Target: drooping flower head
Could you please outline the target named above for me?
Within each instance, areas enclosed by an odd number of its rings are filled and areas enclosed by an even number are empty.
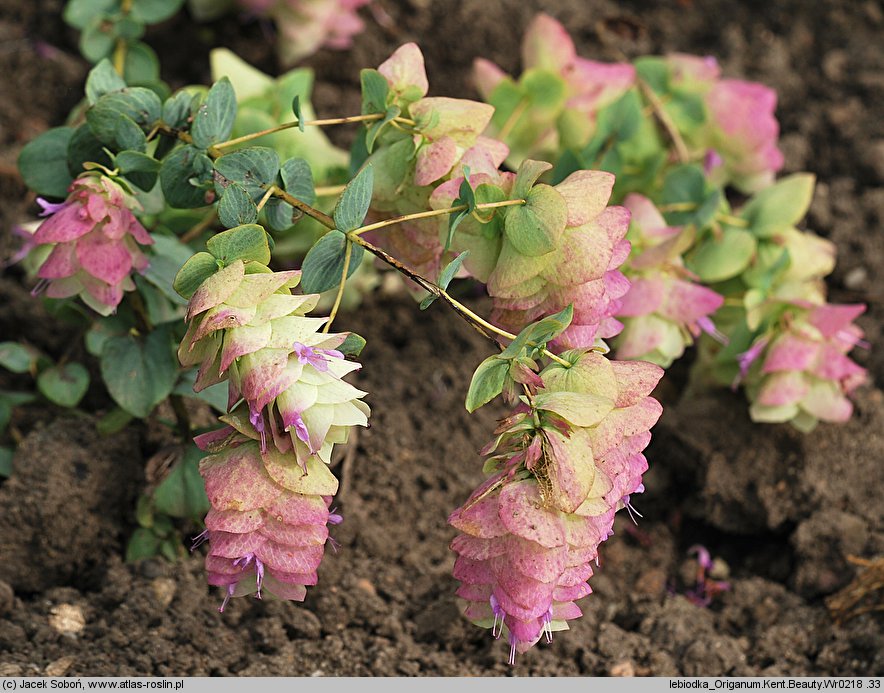
[[[369,408],[360,400],[365,394],[342,378],[360,367],[339,351],[349,335],[319,333],[327,318],[308,317],[320,296],[292,294],[300,278],[300,271],[273,272],[255,256],[269,262],[269,249],[261,227],[244,226],[223,233],[257,238],[257,251],[233,260],[214,258],[223,268],[210,272],[190,295],[186,316],[190,324],[178,352],[183,365],[199,365],[195,391],[228,379],[229,413],[221,418],[227,427],[199,437],[196,444],[212,453],[199,465],[212,508],[206,518],[208,582],[225,589],[225,599],[250,594],[303,601],[306,586],[314,584],[328,534],[327,524],[340,522],[341,516],[328,510],[338,482],[328,468],[334,444],[347,442],[350,426],[367,424]],[[184,286],[191,270],[185,265],[175,285]]]
[[[321,460],[310,458],[304,470],[292,455],[286,455],[273,448],[262,451],[258,433],[245,416],[235,412],[221,419],[230,426],[196,438],[197,445],[211,453],[201,461],[200,466],[211,508],[205,520],[207,530],[203,536],[209,547],[205,562],[209,583],[224,590],[223,610],[230,598],[253,594],[303,602],[307,586],[316,584],[317,572],[329,536],[327,524],[340,522],[340,516],[332,515],[328,508],[339,483]]]
[[[136,289],[131,276],[132,271],[145,272],[149,262],[141,248],[154,242],[132,212],[141,208],[133,196],[118,183],[106,176],[86,173],[70,185],[68,198],[62,203],[55,204],[43,202],[43,216],[48,216],[34,234],[33,241],[37,246],[51,244],[52,250],[37,272],[40,281],[34,292],[44,291],[49,298],[65,298],[76,295],[102,316],[111,314],[121,302],[124,292]]]
[[[643,491],[641,478],[648,465],[642,453],[650,438],[649,430],[661,413],[660,405],[648,395],[663,373],[659,367],[643,362],[611,362],[595,352],[577,351],[562,354],[571,367],[552,364],[540,374],[545,385],[503,422],[496,439],[483,452],[491,455],[485,467],[495,472],[448,520],[460,533],[450,545],[457,554],[453,575],[462,582],[457,592],[467,603],[465,613],[475,624],[491,629],[495,638],[507,634],[511,664],[516,653],[527,650],[544,635],[550,640],[554,631],[568,628],[567,621],[582,615],[575,601],[592,592],[586,582],[592,574],[600,543],[611,535],[615,511],[630,504],[629,495]]]
[[[260,433],[263,449],[271,442],[280,452],[294,451],[302,467],[314,453],[328,463],[333,444],[346,442],[348,429],[354,425],[367,425],[368,407],[359,399],[366,394],[341,379],[359,367],[358,363],[346,360],[338,348],[348,335],[319,332],[327,319],[305,316],[318,303],[319,295],[295,295],[289,290],[299,282],[300,271],[246,273],[247,265],[238,259],[208,279],[192,297],[188,308],[189,328],[179,350],[179,358],[184,365],[200,365],[195,387],[199,390],[229,377],[230,406],[244,399],[248,407],[251,424]]]

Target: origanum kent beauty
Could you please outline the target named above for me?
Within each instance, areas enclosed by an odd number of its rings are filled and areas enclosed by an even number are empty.
[[[752,420],[811,429],[819,422],[845,422],[852,414],[851,394],[867,377],[849,352],[866,344],[856,321],[865,306],[829,303],[824,280],[835,266],[835,246],[803,227],[815,181],[809,173],[776,177],[783,165],[774,90],[727,75],[714,57],[673,54],[613,63],[584,58],[558,21],[541,14],[528,27],[522,49],[524,72],[516,78],[480,57],[471,76],[482,99],[433,92],[420,46],[406,42],[375,68],[362,69],[360,112],[316,115],[310,102],[313,73],[299,68],[271,78],[224,49],[212,55],[213,84],[170,89],[142,44],[122,30],[162,21],[176,12],[182,0],[97,2],[112,40],[100,44],[87,30],[81,48],[94,65],[72,123],[48,131],[25,146],[18,163],[25,183],[38,195],[40,224],[25,233],[21,257],[36,294],[76,317],[121,425],[162,412],[179,440],[170,475],[139,500],[128,559],[185,554],[174,520],[205,525],[195,542],[222,612],[236,596],[302,601],[309,589],[324,590],[318,569],[347,508],[334,500],[340,483],[331,465],[371,417],[358,374],[365,339],[339,325],[372,287],[395,285],[415,297],[415,310],[442,303],[488,340],[488,356],[461,387],[469,413],[496,400],[500,421],[482,452],[486,480],[449,515],[453,571],[466,617],[504,642],[508,661],[577,620],[619,510],[636,519],[635,498],[645,491],[646,449],[663,408],[653,393],[666,368],[693,348],[693,385],[742,388]],[[231,7],[273,20],[282,58],[291,63],[325,45],[344,50],[363,26],[355,11],[368,0],[240,0],[215,7],[191,0],[191,10],[204,16]],[[321,129],[351,127],[351,151],[338,149]],[[190,420],[192,398],[214,409],[215,425]],[[84,29],[83,2],[68,4],[67,22]]]

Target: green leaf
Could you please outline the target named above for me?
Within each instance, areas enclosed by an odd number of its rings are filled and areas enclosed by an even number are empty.
[[[115,407],[98,421],[96,425],[96,428],[100,436],[109,436],[120,431],[128,425],[134,417],[128,412],[119,407]]]
[[[337,349],[346,356],[358,357],[361,353],[366,344],[366,340],[361,336],[354,332],[349,332],[345,340]]]
[[[176,128],[180,128],[184,126],[191,114],[191,105],[194,98],[193,94],[187,91],[179,91],[164,102],[162,112],[162,119],[169,127]]]
[[[465,403],[466,409],[471,413],[490,401],[502,392],[509,369],[509,362],[495,355],[484,360],[477,368],[472,377]]]
[[[541,111],[557,112],[561,109],[567,94],[568,87],[563,77],[556,72],[544,69],[533,68],[525,71],[520,79],[520,83],[523,87],[530,101],[532,107]]]
[[[134,416],[144,419],[154,407],[171,393],[178,375],[178,365],[174,351],[169,327],[164,325],[157,328],[144,339],[128,335],[107,339],[100,358],[101,373],[109,392],[116,403]]]
[[[63,12],[64,21],[71,26],[81,30],[85,27],[98,16],[108,14],[117,9],[119,0],[68,0]]]
[[[441,289],[446,289],[459,270],[464,260],[468,255],[470,251],[464,251],[452,260],[441,272],[437,284]],[[429,294],[420,304],[420,310],[425,310],[438,298],[433,294]]]
[[[125,81],[114,68],[109,59],[102,59],[89,73],[86,83],[85,89],[88,103],[91,105],[97,102],[99,98],[106,94],[124,89],[127,85]]]
[[[455,232],[462,222],[465,219],[476,210],[477,201],[475,192],[469,180],[470,172],[470,168],[464,165],[463,170],[464,175],[459,188],[458,196],[453,202],[453,206],[466,205],[466,209],[450,214],[449,218],[448,231],[444,248],[445,253],[449,250],[454,237]]]
[[[160,79],[160,66],[158,57],[151,47],[140,41],[136,41],[129,44],[126,54],[123,73],[127,82],[133,85],[144,85],[155,91],[160,87],[156,84]],[[168,97],[168,87],[162,85],[161,93],[157,94],[162,98]]]
[[[349,183],[343,192],[335,207],[333,215],[337,230],[347,233],[360,227],[368,211],[371,201],[373,186],[373,166],[368,163]]]
[[[337,230],[332,230],[320,238],[307,253],[302,265],[301,285],[305,293],[320,293],[338,286],[342,278],[346,248],[346,244],[350,242],[343,233]],[[358,267],[364,254],[364,249],[360,245],[352,244],[350,260],[347,277],[351,276]]]
[[[117,37],[116,24],[109,22],[102,16],[94,16],[91,20],[82,30],[78,45],[81,53],[88,61],[95,63],[111,55]]]
[[[659,94],[663,94],[669,90],[669,67],[665,60],[661,58],[648,56],[639,58],[634,61],[635,68],[638,75],[642,80],[646,82],[651,89]]]
[[[708,283],[722,281],[738,275],[749,265],[756,251],[756,240],[749,231],[726,226],[720,238],[710,237],[689,254],[687,261],[688,268],[699,276],[701,282]]]
[[[316,198],[312,170],[308,162],[301,158],[290,158],[283,163],[280,169],[280,175],[282,179],[284,189],[291,195],[307,204],[312,205]]]
[[[196,377],[196,369],[190,369],[181,373],[181,378],[173,390],[173,394],[200,400],[208,404],[220,413],[226,413],[228,402],[228,384],[225,382],[218,383],[204,388],[196,393],[193,389]]]
[[[630,139],[639,132],[643,118],[641,101],[638,95],[633,89],[625,93],[620,99],[600,110],[597,117],[594,134],[582,151],[580,156],[585,166],[589,166],[594,163],[603,151],[612,149],[611,145],[622,143]]]
[[[258,219],[258,210],[255,203],[243,187],[236,183],[231,182],[225,189],[217,209],[219,219],[224,227],[231,228],[245,224],[254,224]]]
[[[18,158],[18,166],[26,186],[41,195],[57,198],[66,198],[69,186],[73,180],[67,165],[67,150],[75,129],[69,127],[61,127],[48,130],[24,146]]]
[[[362,96],[362,114],[381,113],[386,112],[387,104],[387,99],[389,92],[389,84],[386,79],[381,73],[374,69],[362,69],[360,73],[360,77]]]
[[[125,558],[126,562],[132,563],[136,561],[153,557],[157,555],[160,547],[161,539],[149,529],[144,527],[139,527],[133,533],[127,545]]]
[[[673,169],[665,178],[661,195],[661,201],[663,205],[692,203],[696,206],[692,210],[668,212],[664,215],[668,224],[675,226],[694,224],[700,229],[709,222],[718,209],[721,193],[718,189],[708,188],[705,177],[701,168],[695,165],[682,165]]]
[[[292,101],[292,110],[297,122],[297,126],[300,132],[305,132],[305,126],[300,101],[300,95],[296,94]]]
[[[513,194],[514,198],[525,198],[529,193],[539,177],[544,173],[552,168],[552,164],[542,161],[538,161],[527,159],[519,166],[513,186]]]
[[[116,132],[118,119],[122,116],[129,118],[145,132],[151,129],[162,114],[162,101],[154,91],[143,87],[128,87],[122,90],[104,94],[86,112],[86,119],[98,139],[104,142],[112,139]]]
[[[571,304],[558,313],[540,320],[525,327],[500,355],[503,358],[518,358],[524,350],[528,350],[529,357],[532,350],[545,348],[546,344],[567,329],[573,319],[573,306]]]
[[[14,454],[13,450],[7,447],[0,447],[0,477],[7,478],[11,476],[13,471],[13,465],[12,465]]]
[[[236,95],[228,78],[224,77],[218,81],[211,87],[205,100],[201,105],[194,117],[191,133],[194,146],[204,149],[227,139],[232,131],[237,111]]]
[[[176,275],[173,284],[174,290],[185,299],[189,299],[204,281],[218,271],[219,267],[216,258],[208,252],[198,252],[185,262]]]
[[[207,248],[209,252],[226,266],[239,259],[245,262],[254,261],[266,266],[270,261],[271,255],[266,231],[258,224],[245,224],[214,235],[207,243]]]
[[[10,341],[0,342],[0,365],[10,371],[21,374],[33,371],[40,354],[35,348],[16,342]]]
[[[87,351],[94,356],[99,357],[104,347],[105,342],[110,338],[125,335],[132,327],[133,318],[129,316],[123,317],[124,314],[122,310],[117,314],[96,319],[86,334],[84,340]]]
[[[386,111],[383,118],[368,125],[365,135],[365,144],[368,154],[373,151],[376,140],[386,126],[401,115],[401,109],[396,105],[391,105]]]
[[[48,399],[54,403],[64,407],[73,407],[78,404],[87,391],[90,379],[89,374],[85,367],[78,363],[70,362],[63,365],[58,365],[42,371],[37,378],[37,385],[40,392]]]
[[[177,13],[183,4],[184,0],[133,0],[131,10],[132,14],[145,23],[150,24],[158,23],[172,16]]]
[[[149,250],[150,256],[150,263],[143,276],[169,299],[180,306],[184,303],[173,287],[178,272],[193,254],[190,248],[174,237],[158,234],[154,234],[154,243]]]
[[[199,150],[189,144],[175,150],[163,159],[160,175],[160,184],[167,203],[172,207],[179,208],[193,208],[206,206],[206,190],[196,186],[190,181],[198,176],[195,167],[200,156],[205,156]]]
[[[114,159],[114,163],[121,173],[125,174],[133,172],[142,172],[155,173],[159,171],[161,167],[161,162],[146,154],[136,151],[125,150],[116,155]]]
[[[614,402],[607,398],[595,394],[558,391],[550,392],[540,391],[535,398],[535,402],[538,409],[551,411],[562,417],[575,426],[582,427],[589,427],[598,425],[613,409]]]
[[[105,147],[95,137],[87,123],[82,123],[74,132],[68,144],[67,155],[67,162],[68,170],[76,175],[83,171],[85,162],[93,162],[113,169],[114,164]]]
[[[815,181],[815,175],[807,173],[799,173],[785,177],[754,195],[741,211],[740,216],[748,221],[752,231],[757,237],[766,238],[781,230],[795,226],[806,214],[812,200]]]
[[[265,205],[263,211],[266,224],[273,230],[279,232],[285,231],[292,227],[302,216],[302,212],[296,210],[289,204],[278,198],[271,198]]]
[[[240,184],[249,194],[256,202],[265,194],[267,187],[274,184],[280,169],[279,157],[275,151],[266,147],[249,147],[219,157],[215,162],[215,169],[224,179]],[[221,196],[227,181],[216,181],[216,189]]]
[[[504,227],[508,240],[519,253],[531,257],[540,256],[552,251],[558,238],[564,230],[567,222],[567,206],[561,194],[548,185],[540,184],[531,189],[525,197],[526,204],[510,208],[506,215]]]
[[[209,502],[207,498],[203,481],[198,469],[199,461],[206,455],[191,443],[182,457],[163,481],[155,489],[153,496],[155,511],[174,517],[198,521],[209,510]]]

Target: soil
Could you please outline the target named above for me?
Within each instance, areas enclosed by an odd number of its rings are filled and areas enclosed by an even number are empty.
[[[873,378],[856,396],[856,415],[846,426],[823,425],[806,437],[787,427],[752,425],[740,395],[687,388],[684,367],[671,370],[657,392],[667,407],[651,445],[639,526],[619,517],[579,622],[507,667],[504,646],[461,618],[455,598],[447,516],[482,478],[478,453],[501,411],[490,407],[469,417],[461,406],[471,371],[489,352],[489,346],[440,305],[420,314],[408,299],[380,294],[338,321],[368,338],[358,385],[371,393],[372,428],[359,433],[355,459],[335,469],[342,481],[337,553],[329,552],[304,605],[240,599],[218,614],[219,596],[205,585],[199,555],[174,565],[155,559],[125,565],[120,556],[134,524],[134,500],[145,486],[144,464],[162,442],[151,424],[100,438],[93,426],[109,403],[92,391],[77,416],[31,405],[16,412],[12,428],[21,436],[12,477],[0,485],[0,675],[832,675],[884,675],[884,639],[880,612],[836,622],[825,601],[857,575],[850,558],[884,556],[881,461],[884,451],[884,348],[856,354]],[[563,0],[559,2],[376,0],[377,12],[362,11],[369,27],[349,53],[321,53],[309,62],[317,70],[316,110],[327,115],[358,111],[358,69],[378,64],[400,43],[416,39],[426,54],[432,94],[473,96],[467,68],[479,54],[515,71],[521,30],[539,8],[558,16],[577,39],[583,56],[605,59],[674,50],[717,55],[726,74],[758,80],[777,88],[787,171],[811,170],[820,180],[807,226],[839,244],[839,265],[830,281],[832,300],[870,303],[860,322],[873,345],[880,345],[884,322],[884,7],[880,1],[761,2],[669,0],[654,3]],[[87,67],[76,53],[76,36],[60,22],[61,0],[5,0],[0,14],[0,251],[8,245],[10,227],[34,208],[13,167],[22,143],[47,127],[58,124],[78,99]],[[167,60],[165,77],[176,85],[208,79],[208,48],[229,45],[266,70],[278,71],[261,26],[232,22],[202,26],[186,45],[178,41],[186,16],[152,29],[147,38]],[[3,339],[23,338],[56,356],[76,337],[54,327],[13,268],[0,282],[0,333]],[[732,585],[704,609],[686,598],[696,565],[686,551],[697,542],[707,547]]]

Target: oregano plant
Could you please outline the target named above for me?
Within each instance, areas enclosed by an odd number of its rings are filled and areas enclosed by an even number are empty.
[[[517,82],[483,61],[476,70],[487,103],[431,94],[420,47],[406,43],[376,68],[361,70],[361,112],[317,118],[310,105],[311,72],[299,69],[271,79],[224,50],[212,55],[213,84],[179,89],[129,73],[134,21],[158,21],[179,4],[121,0],[104,8],[116,24],[86,83],[85,98],[68,125],[50,130],[24,147],[18,165],[46,217],[25,240],[24,264],[34,272],[34,291],[78,321],[115,409],[102,422],[111,431],[168,404],[180,442],[171,474],[139,503],[128,558],[181,553],[171,518],[203,519],[207,581],[220,589],[220,607],[243,595],[301,601],[313,584],[333,527],[344,519],[334,503],[339,481],[329,469],[335,447],[349,444],[354,427],[369,425],[368,395],[352,382],[365,339],[339,327],[346,298],[370,285],[379,265],[398,274],[415,298],[415,309],[452,310],[489,341],[489,354],[462,388],[470,413],[500,397],[507,411],[483,451],[486,480],[452,513],[454,570],[467,617],[508,643],[509,660],[574,620],[616,515],[644,490],[645,450],[663,408],[651,395],[666,367],[703,333],[718,341],[704,342],[699,364],[720,381],[745,385],[758,421],[791,421],[801,428],[850,416],[847,394],[865,375],[845,354],[862,336],[851,323],[862,307],[828,305],[821,282],[835,258],[831,244],[796,228],[810,201],[813,179],[803,174],[773,182],[780,163],[771,140],[769,97],[758,97],[765,127],[753,126],[755,111],[727,108],[728,91],[767,94],[761,89],[724,84],[711,61],[681,56],[610,66],[580,60],[560,26],[541,16],[526,39],[526,74]],[[61,406],[74,406],[85,391],[82,365],[47,362],[13,344],[2,344],[2,365],[36,375],[39,392]],[[468,279],[484,287],[491,300],[486,316],[449,290],[454,279]],[[218,426],[196,430],[186,400],[196,396],[217,410]],[[355,144],[348,154],[331,145],[322,127],[355,128]],[[730,186],[752,196],[732,205]]]

